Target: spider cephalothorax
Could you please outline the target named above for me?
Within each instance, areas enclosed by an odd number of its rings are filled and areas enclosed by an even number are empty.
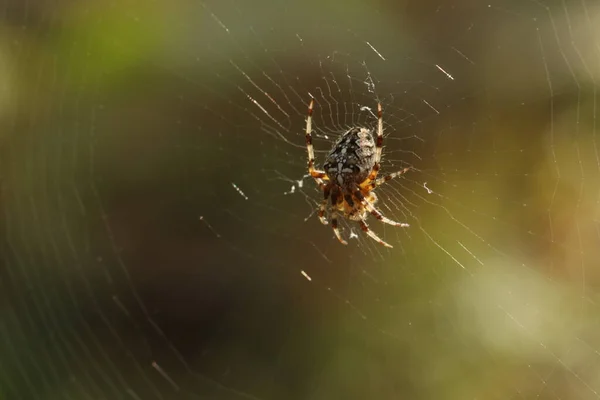
[[[341,243],[348,244],[341,236],[337,222],[338,213],[351,220],[358,221],[363,231],[374,240],[387,247],[393,247],[377,236],[367,225],[365,219],[369,213],[381,221],[390,225],[407,227],[408,224],[393,221],[384,216],[374,206],[377,200],[373,189],[387,181],[406,172],[409,167],[397,172],[377,179],[380,165],[383,143],[382,105],[378,103],[378,127],[375,141],[371,130],[363,127],[354,127],[345,132],[337,141],[327,156],[322,171],[316,170],[314,166],[314,150],[312,144],[312,114],[314,101],[310,100],[306,128],[306,140],[308,155],[308,169],[310,174],[315,180],[324,194],[324,199],[319,209],[318,217],[323,224],[329,223],[325,217],[328,202],[330,203],[329,214],[332,227],[336,236]]]

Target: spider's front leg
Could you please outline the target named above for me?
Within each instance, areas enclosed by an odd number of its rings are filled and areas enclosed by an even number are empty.
[[[363,189],[372,190],[377,187],[390,180],[402,175],[411,169],[411,167],[407,167],[401,170],[379,178],[375,180],[369,180],[368,178],[359,186]]]
[[[375,152],[374,163],[372,168],[369,174],[365,180],[360,184],[361,188],[365,187],[372,183],[374,183],[380,170],[381,166],[381,160],[383,148],[383,115],[381,103],[378,103],[378,123],[375,142]]]
[[[329,179],[325,171],[316,170],[314,166],[314,162],[315,158],[314,154],[314,150],[312,142],[312,116],[313,110],[314,100],[311,100],[308,109],[308,114],[306,122],[305,137],[307,149],[308,157],[308,169],[309,173],[315,180],[320,187],[324,184],[324,181],[328,181]]]

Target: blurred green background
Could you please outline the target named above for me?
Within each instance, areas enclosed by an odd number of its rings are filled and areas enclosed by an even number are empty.
[[[126,1],[4,0],[0,4],[0,170],[2,215],[0,286],[0,398],[5,399],[594,399],[600,398],[599,277],[598,184],[599,180],[597,79],[600,66],[600,7],[596,1],[346,1]],[[306,176],[305,120],[309,98],[316,99],[314,131],[318,165],[336,137],[351,125],[373,126],[376,101],[383,103],[385,127],[384,174],[411,166],[411,172],[377,190],[383,214],[412,226],[400,229],[372,222],[370,227],[395,247],[390,252],[363,235],[353,222],[341,224],[351,245],[342,247],[313,214],[322,195]]]

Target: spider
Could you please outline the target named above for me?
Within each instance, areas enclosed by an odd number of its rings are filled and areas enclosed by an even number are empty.
[[[365,220],[369,213],[382,222],[393,226],[408,227],[409,224],[396,222],[384,216],[374,205],[378,200],[373,190],[389,180],[406,173],[410,167],[383,177],[377,178],[380,168],[383,143],[383,130],[382,107],[378,102],[378,123],[376,140],[374,140],[371,130],[363,127],[353,127],[342,134],[328,154],[322,170],[315,169],[314,162],[314,149],[312,143],[312,117],[314,100],[310,101],[308,113],[306,124],[306,141],[308,156],[308,171],[324,194],[324,198],[319,208],[318,217],[321,223],[325,225],[329,223],[325,216],[328,202],[330,202],[329,211],[330,222],[336,237],[342,244],[347,245],[347,241],[342,238],[338,225],[338,215],[359,223],[362,230],[370,237],[382,245],[391,248],[392,246],[380,238],[370,229]]]

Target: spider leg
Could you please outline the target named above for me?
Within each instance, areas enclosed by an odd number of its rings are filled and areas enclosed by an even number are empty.
[[[382,108],[381,103],[378,103],[378,127],[377,131],[376,150],[376,156],[375,161],[378,166],[381,160],[381,159],[383,143],[383,127]]]
[[[365,181],[370,183],[375,180],[377,176],[380,169],[380,165],[383,145],[383,129],[382,108],[381,103],[378,103],[378,123],[376,143],[375,150],[375,158],[373,167],[369,175]]]
[[[306,122],[306,131],[305,135],[307,148],[308,158],[308,169],[309,173],[317,182],[320,186],[322,185],[324,180],[328,180],[329,179],[325,171],[316,170],[314,166],[314,149],[312,143],[312,117],[314,101],[312,98],[308,108],[308,114]]]
[[[374,181],[369,181],[368,179],[359,186],[364,189],[371,190],[378,186],[379,186],[388,181],[402,175],[411,169],[412,168],[408,167],[402,170],[392,173],[386,176],[382,177],[379,178]]]
[[[331,224],[331,225],[336,236],[340,243],[347,245],[348,243],[342,238],[341,233],[338,227],[337,214],[335,211],[332,213]]]
[[[402,223],[394,221],[384,216],[381,212],[377,210],[369,200],[364,197],[360,189],[357,189],[353,195],[360,200],[360,201],[371,214],[380,221],[387,224],[395,226],[404,227],[408,227],[411,226],[407,223]]]
[[[326,220],[325,215],[326,208],[330,193],[330,186],[324,185],[323,191],[324,195],[324,198],[319,208],[318,215],[319,220],[322,224],[327,225],[328,221]]]
[[[319,208],[318,214],[317,214],[320,221],[323,225],[327,225],[329,223],[328,222],[325,217],[326,206],[327,204],[327,199],[324,199]]]
[[[337,238],[342,244],[347,245],[348,243],[342,238],[341,233],[338,226],[337,213],[337,208],[338,204],[342,199],[341,194],[338,189],[334,188],[331,194],[331,206],[330,210],[331,220],[331,225]]]
[[[323,181],[329,181],[329,178],[326,172],[321,170],[317,170],[313,168],[313,172],[309,174],[318,181],[320,180]]]
[[[314,178],[320,190],[324,191],[326,186],[326,185],[323,179],[319,178]]]
[[[361,220],[358,221],[362,230],[370,237],[382,245],[389,248],[393,248],[393,246],[384,241],[375,234],[368,226],[365,221],[361,219]]]

